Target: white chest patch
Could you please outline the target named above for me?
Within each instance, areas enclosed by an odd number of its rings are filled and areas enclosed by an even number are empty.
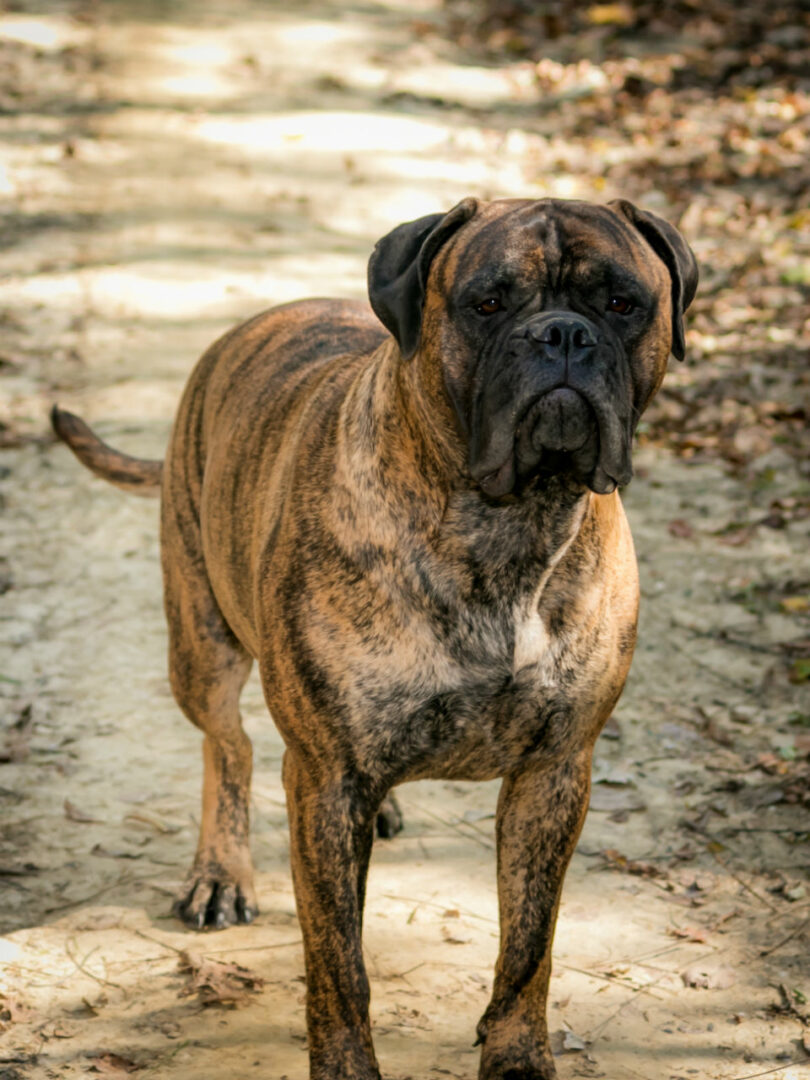
[[[513,675],[523,668],[541,663],[550,658],[551,648],[551,638],[536,605],[528,613],[524,612],[516,615],[514,655],[513,660]]]
[[[556,662],[565,642],[559,638],[550,635],[539,610],[542,595],[556,567],[567,551],[579,531],[584,516],[585,506],[584,501],[574,520],[570,534],[551,559],[528,603],[516,604],[514,612],[514,650],[512,671],[514,675],[526,667],[537,666],[540,679],[543,685],[554,686]]]

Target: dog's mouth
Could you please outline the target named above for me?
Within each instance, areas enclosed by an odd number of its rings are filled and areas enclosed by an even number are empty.
[[[517,430],[516,444],[518,460],[530,464],[533,455],[548,450],[573,453],[581,449],[596,431],[595,416],[585,399],[575,390],[568,387],[561,387],[541,396],[530,408]]]
[[[596,398],[588,396],[569,386],[562,386],[542,394],[529,403],[515,419],[513,438],[492,440],[488,449],[500,451],[496,457],[485,455],[471,465],[471,475],[488,497],[500,498],[513,491],[528,479],[544,475],[569,474],[597,493],[606,494],[627,483],[632,475],[628,445],[614,411]]]

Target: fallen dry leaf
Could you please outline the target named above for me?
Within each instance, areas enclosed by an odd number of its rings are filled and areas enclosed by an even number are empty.
[[[783,891],[783,895],[789,900],[793,902],[799,901],[805,898],[807,894],[806,888],[802,883],[797,883],[791,886],[786,886]]]
[[[553,1053],[557,1056],[567,1053],[579,1053],[583,1051],[587,1048],[587,1042],[568,1028],[564,1028],[551,1033],[550,1038]]]
[[[460,945],[469,944],[472,940],[472,938],[461,938],[456,935],[446,927],[442,925],[441,930],[441,934],[444,941],[449,944],[456,945]]]
[[[65,816],[70,820],[79,823],[101,823],[100,819],[95,818],[83,811],[69,800],[65,798],[64,805]]]
[[[428,1017],[417,1009],[408,1007],[398,1003],[384,1012],[385,1020],[394,1026],[407,1029],[430,1030],[432,1026]]]
[[[89,1071],[109,1077],[118,1077],[131,1074],[143,1067],[131,1060],[111,1052],[103,1053],[90,1053],[86,1055],[90,1063]]]
[[[782,598],[780,602],[780,607],[783,612],[790,614],[798,614],[810,611],[810,596],[802,595],[797,596],[790,596]]]
[[[124,823],[131,823],[150,827],[163,834],[173,834],[179,832],[182,826],[168,822],[160,818],[156,815],[147,813],[143,811],[133,811],[126,814],[124,818]]]
[[[706,943],[708,940],[708,931],[702,928],[696,927],[670,927],[667,932],[671,936],[686,941],[700,943]]]
[[[563,1037],[563,1050],[566,1052],[577,1052],[585,1050],[587,1045],[586,1041],[578,1036],[573,1031],[565,1030]]]
[[[770,775],[786,775],[790,769],[790,763],[771,752],[765,752],[758,755],[757,759],[752,768],[758,768]]]
[[[611,869],[639,876],[652,878],[665,877],[666,873],[652,863],[630,859],[615,849],[604,849],[601,854],[604,861],[599,869]]]
[[[0,1032],[9,1028],[12,1024],[29,1022],[36,1018],[37,1013],[14,996],[0,992]]]
[[[593,786],[590,798],[590,809],[596,812],[602,812],[613,813],[618,811],[633,812],[646,809],[646,805],[638,794],[625,786],[617,787],[601,783]]]
[[[77,1008],[70,1010],[70,1015],[78,1019],[89,1019],[97,1017],[100,1014],[97,1005],[101,1004],[101,1000],[95,1004],[91,1003],[87,998],[82,998],[81,1003]]]
[[[143,858],[143,853],[139,853],[127,851],[111,851],[107,849],[101,844],[97,843],[93,847],[90,852],[93,856],[117,859],[128,859],[133,860]]]
[[[743,526],[741,527],[735,527],[727,531],[723,531],[714,534],[718,537],[720,543],[726,546],[735,547],[743,546],[748,543],[754,534],[754,526]]]
[[[201,1003],[206,1006],[213,1005],[225,1005],[233,1007],[244,1004],[250,999],[250,994],[256,992],[264,986],[264,979],[241,965],[231,962],[222,962],[206,958],[189,950],[184,950],[180,955],[178,966],[180,971],[190,976],[188,985],[181,992],[181,996],[190,996],[196,993]]]
[[[693,527],[684,519],[680,518],[671,520],[668,526],[668,530],[671,536],[684,539],[689,539],[693,537],[694,533]]]
[[[66,1024],[59,1020],[50,1022],[39,1029],[39,1032],[44,1039],[67,1039],[74,1038],[79,1032],[79,1028]]]
[[[594,25],[603,26],[611,25],[626,26],[631,26],[634,21],[633,11],[630,5],[625,3],[595,4],[587,8],[585,14],[588,21]]]
[[[716,887],[716,878],[710,871],[685,869],[679,877],[679,881],[686,891],[690,893],[701,892],[710,892]]]
[[[683,972],[681,977],[685,986],[704,989],[728,989],[736,983],[736,976],[732,968],[725,966],[712,967],[702,963],[698,963],[690,967]]]

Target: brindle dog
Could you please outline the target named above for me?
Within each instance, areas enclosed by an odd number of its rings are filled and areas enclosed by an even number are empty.
[[[683,315],[698,285],[695,258],[674,227],[622,200],[603,206],[556,200],[466,201],[449,211],[400,226],[378,243],[369,263],[370,311],[364,303],[316,300],[271,309],[225,335],[199,361],[182,399],[165,464],[130,459],[102,444],[78,418],[54,409],[55,430],[93,471],[126,488],[162,486],[162,551],[172,687],[183,712],[205,733],[202,825],[196,859],[177,910],[195,928],[250,921],[257,911],[247,828],[252,746],[242,730],[237,701],[254,659],[258,660],[267,703],[286,744],[283,772],[291,834],[292,869],[306,957],[311,1080],[378,1080],[369,1020],[369,985],[360,945],[364,891],[376,815],[393,786],[418,778],[503,779],[497,814],[497,872],[502,936],[492,998],[478,1026],[482,1080],[551,1080],[555,1075],[545,1016],[552,938],[563,877],[587,810],[592,748],[626,681],[636,634],[638,587],[633,545],[617,489],[631,479],[631,442],[638,419],[662,381],[669,353],[684,356]]]

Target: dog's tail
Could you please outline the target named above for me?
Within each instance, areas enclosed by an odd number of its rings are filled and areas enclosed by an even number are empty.
[[[96,436],[86,423],[77,416],[54,405],[51,412],[51,422],[56,435],[66,443],[81,463],[98,476],[127,491],[145,496],[158,496],[164,464],[158,460],[140,459],[129,456],[113,449]]]

